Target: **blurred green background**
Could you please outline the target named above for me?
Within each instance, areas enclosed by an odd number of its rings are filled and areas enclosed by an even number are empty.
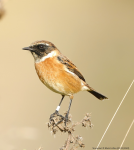
[[[67,135],[57,133],[54,139],[47,127],[48,118],[54,111],[59,103],[61,96],[47,89],[39,80],[34,68],[34,59],[30,53],[22,50],[23,47],[28,46],[33,42],[37,40],[48,40],[55,44],[60,51],[65,55],[70,58],[73,62],[83,74],[88,84],[99,92],[107,96],[111,100],[100,101],[87,92],[81,92],[75,95],[71,108],[71,112],[74,121],[80,121],[88,111],[92,113],[92,122],[94,125],[93,129],[87,129],[77,126],[75,134],[81,135],[84,139],[85,149],[89,150],[97,146],[104,132],[117,108],[129,86],[134,78],[134,0],[123,0],[119,1],[115,0],[63,0],[25,0],[21,1],[15,0],[6,0],[4,3],[6,13],[0,21],[0,150],[34,150],[42,146],[44,150],[55,150],[59,148],[63,145]],[[100,146],[101,147],[115,147],[120,146],[123,139],[134,117],[134,85],[133,85],[106,134]],[[134,127],[133,125],[124,143],[123,147],[128,147],[134,150],[133,138],[134,140]],[[69,99],[67,96],[63,102],[60,111],[61,114],[68,109]]]

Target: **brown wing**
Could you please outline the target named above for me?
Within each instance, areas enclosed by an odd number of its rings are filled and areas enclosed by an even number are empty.
[[[85,82],[85,80],[83,76],[79,71],[75,65],[66,57],[62,55],[58,56],[57,57],[58,61],[59,61],[66,66],[68,70],[75,74],[81,79]]]

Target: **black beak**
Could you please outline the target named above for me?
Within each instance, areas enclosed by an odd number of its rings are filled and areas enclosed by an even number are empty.
[[[21,49],[26,50],[32,51],[33,49],[29,47],[25,47]]]

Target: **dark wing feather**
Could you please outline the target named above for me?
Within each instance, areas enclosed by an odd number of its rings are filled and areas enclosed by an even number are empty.
[[[75,65],[66,57],[62,55],[58,56],[57,57],[58,61],[59,61],[66,66],[68,70],[75,74],[82,80],[85,82],[85,80],[83,76],[79,71]]]

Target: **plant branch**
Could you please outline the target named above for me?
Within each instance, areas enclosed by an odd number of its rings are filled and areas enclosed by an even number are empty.
[[[74,135],[75,127],[79,125],[82,125],[82,127],[91,127],[89,128],[93,127],[93,124],[91,122],[91,114],[87,113],[84,117],[80,122],[75,122],[77,123],[72,122],[72,116],[70,113],[68,117],[68,121],[65,127],[65,122],[63,118],[63,116],[55,114],[54,114],[53,118],[51,118],[48,124],[48,127],[53,135],[54,135],[59,131],[63,133],[68,133],[67,140],[66,138],[64,145],[59,149],[62,150],[75,150],[80,147],[85,147],[85,144],[83,144],[83,138],[79,135],[76,136]],[[66,115],[66,114],[67,113],[63,114]],[[61,123],[58,123],[59,122]]]

